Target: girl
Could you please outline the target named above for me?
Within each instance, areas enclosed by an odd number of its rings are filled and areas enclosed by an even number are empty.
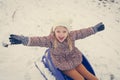
[[[98,23],[98,24],[92,27],[87,28],[73,31],[69,31],[67,27],[68,26],[66,26],[59,24],[58,26],[54,26],[52,29],[52,30],[49,36],[39,37],[28,37],[22,36],[11,34],[9,39],[10,39],[11,44],[23,44],[27,46],[35,46],[46,47],[50,48],[50,50],[52,61],[56,67],[62,71],[67,75],[73,79],[76,80],[84,80],[85,77],[88,80],[98,80],[96,76],[92,75],[84,66],[82,63],[82,53],[78,50],[79,49],[75,47],[75,40],[82,39],[86,37],[96,33],[97,32],[104,30],[104,24],[102,23]]]

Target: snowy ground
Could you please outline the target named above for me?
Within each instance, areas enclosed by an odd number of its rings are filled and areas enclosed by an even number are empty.
[[[105,24],[106,28],[105,30],[101,32],[82,40],[76,41],[76,46],[84,53],[91,63],[96,73],[96,74],[100,80],[120,80],[120,27],[120,0],[50,0],[0,0],[0,44],[1,42],[0,49],[0,80],[44,80],[44,78],[40,75],[39,71],[35,68],[34,61],[38,62],[38,61],[43,55],[46,49],[47,48],[35,47],[27,47],[22,45],[10,46],[6,48],[2,46],[2,42],[8,42],[8,38],[11,33],[28,36],[41,36],[48,35],[53,24],[54,24],[54,20],[56,20],[60,17],[64,19],[64,18],[68,18],[72,20],[72,29],[79,29],[95,25],[99,22],[103,22]],[[44,68],[43,64],[39,62],[42,72],[46,74],[49,79],[50,80],[55,80],[54,78],[48,70]]]

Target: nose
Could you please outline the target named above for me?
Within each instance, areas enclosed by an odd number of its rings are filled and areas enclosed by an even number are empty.
[[[64,34],[62,33],[60,33],[61,38]]]

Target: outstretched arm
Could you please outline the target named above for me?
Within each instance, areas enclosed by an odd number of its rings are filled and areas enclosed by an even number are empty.
[[[87,37],[100,31],[104,30],[104,28],[105,28],[103,23],[101,22],[96,25],[92,27],[82,29],[73,31],[70,32],[70,34],[74,40],[82,39]]]
[[[28,37],[17,35],[11,34],[9,39],[11,44],[22,44],[28,46],[36,46],[45,47],[49,47],[50,45],[50,36],[38,37]]]
[[[51,45],[51,36],[44,36],[42,37],[30,37],[29,40],[28,44],[26,45],[31,46],[35,46],[46,47],[50,47]]]

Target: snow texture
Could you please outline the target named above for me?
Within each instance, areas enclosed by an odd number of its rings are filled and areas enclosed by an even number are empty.
[[[120,0],[0,0],[0,44],[1,42],[0,49],[0,80],[44,80],[43,76],[41,75],[35,66],[34,63],[35,62],[39,63],[39,66],[43,73],[47,75],[47,78],[49,78],[49,80],[55,80],[55,79],[48,70],[44,66],[40,61],[46,49],[47,48],[39,47],[28,47],[21,45],[14,45],[10,46],[10,45],[6,48],[2,46],[3,41],[4,42],[8,42],[9,43],[8,39],[10,34],[15,34],[27,36],[44,36],[49,34],[50,30],[57,19],[58,21],[60,17],[64,20],[69,18],[71,21],[71,26],[72,30],[74,30],[88,27],[93,26],[99,22],[103,22],[105,25],[105,30],[89,37],[81,40],[76,41],[76,45],[84,54],[88,59],[92,65],[96,73],[97,77],[101,80],[120,80],[120,27]]]

